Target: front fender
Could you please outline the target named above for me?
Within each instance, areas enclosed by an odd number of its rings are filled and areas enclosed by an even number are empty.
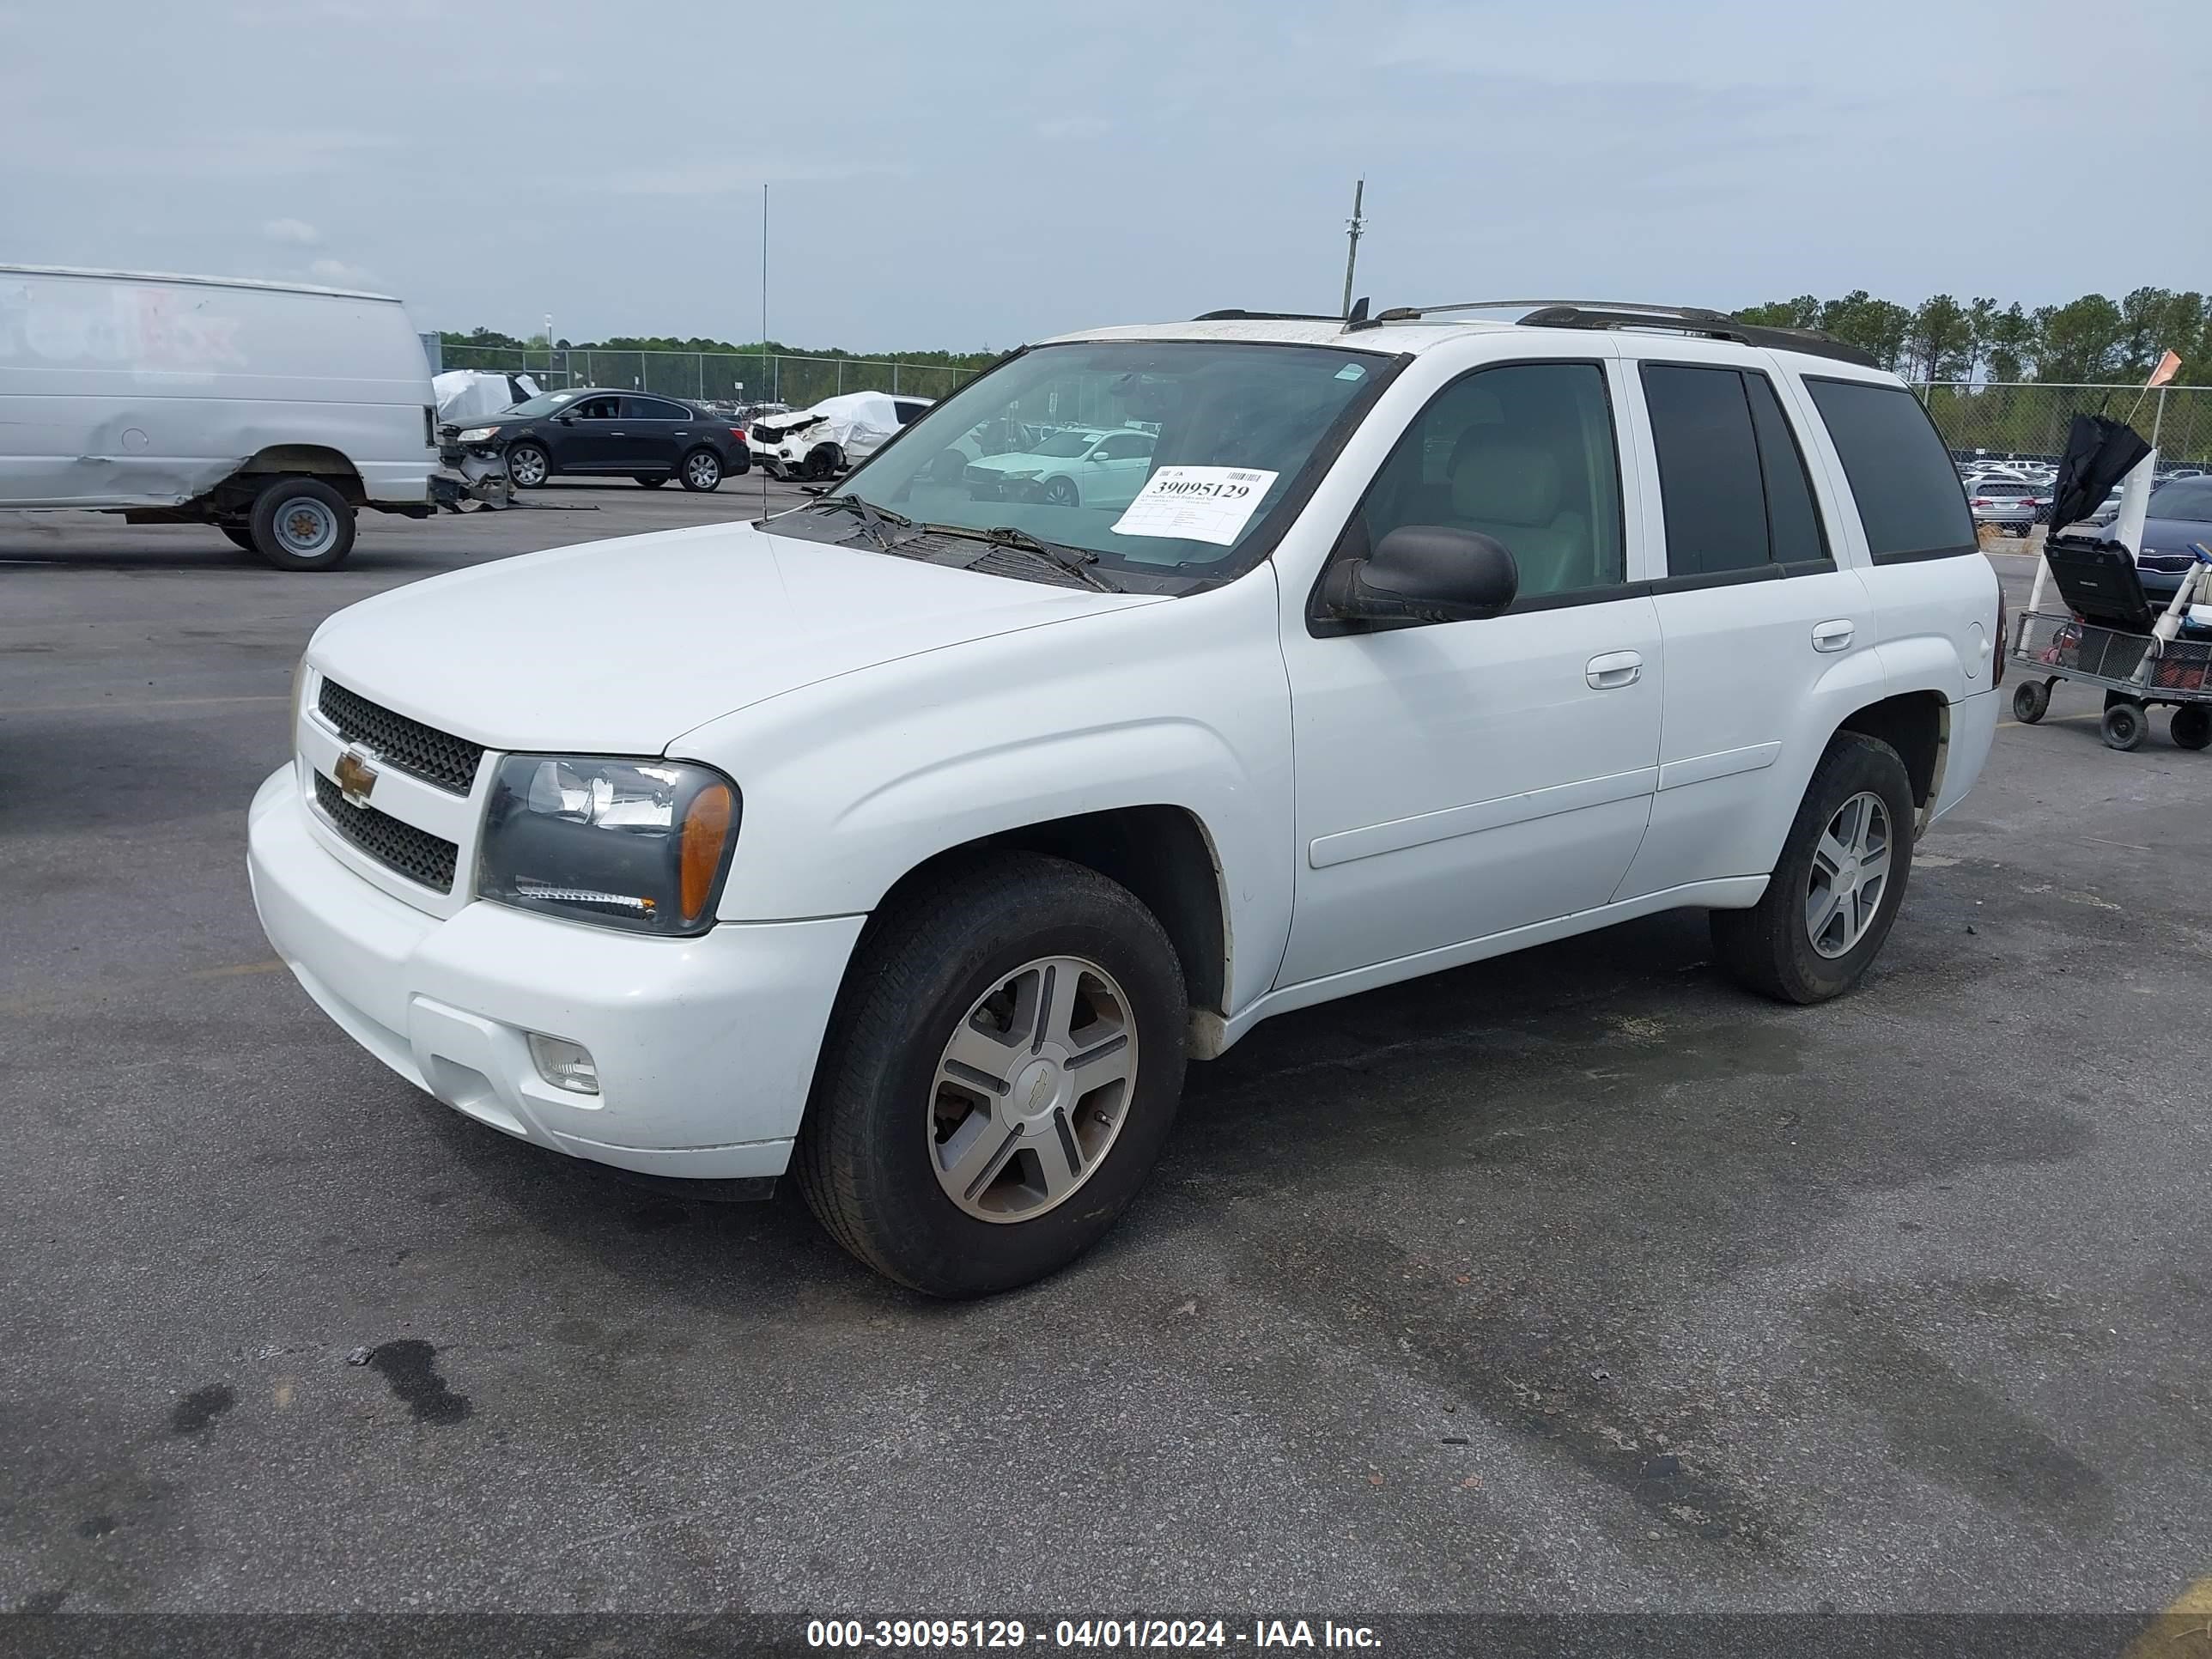
[[[868,913],[908,872],[942,852],[1031,825],[1112,808],[1166,805],[1190,812],[1212,843],[1233,952],[1228,1000],[1237,1008],[1265,991],[1288,934],[1294,856],[1289,690],[1277,635],[1271,567],[1219,590],[966,643],[884,664],[769,700],[687,734],[669,752],[721,767],[744,793],[738,844],[719,912],[722,920],[752,921]]]

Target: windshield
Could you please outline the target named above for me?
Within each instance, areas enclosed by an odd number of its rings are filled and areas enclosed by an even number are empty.
[[[2148,499],[2148,516],[2191,520],[2212,520],[2212,479],[2191,479],[2170,483],[2155,489]]]
[[[582,394],[578,391],[562,391],[540,395],[515,405],[505,411],[507,415],[528,418],[535,418],[551,415]]]
[[[1385,378],[1391,359],[1369,352],[1254,343],[1112,341],[1041,347],[1014,358],[939,403],[847,481],[842,492],[918,521],[979,531],[1009,527],[1045,542],[1097,555],[1101,567],[1217,578],[1234,574],[1261,557],[1314,479],[1304,476],[1318,451],[1330,453],[1357,416],[1355,402]]]

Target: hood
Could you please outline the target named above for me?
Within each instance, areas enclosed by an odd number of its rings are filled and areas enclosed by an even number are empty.
[[[311,641],[309,660],[331,678],[398,712],[495,749],[652,755],[696,726],[780,694],[879,664],[1010,632],[1160,601],[1159,596],[1096,593],[950,568],[866,550],[776,537],[750,526],[727,524],[587,544],[447,574],[377,596],[331,617]]]
[[[1044,471],[1069,465],[1080,458],[1050,458],[1032,453],[1013,453],[988,456],[967,464],[973,467],[991,471]]]

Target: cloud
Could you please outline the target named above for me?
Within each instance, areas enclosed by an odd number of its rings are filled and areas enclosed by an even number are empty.
[[[319,281],[328,284],[357,286],[372,280],[372,274],[364,268],[331,257],[315,259],[309,267],[310,274]]]
[[[288,246],[311,246],[319,245],[321,234],[315,227],[297,218],[284,217],[266,221],[262,228],[264,236],[270,241]]]

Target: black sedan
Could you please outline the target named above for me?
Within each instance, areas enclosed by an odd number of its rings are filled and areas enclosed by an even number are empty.
[[[647,487],[658,487],[673,477],[689,491],[714,491],[726,476],[743,475],[751,465],[744,431],[723,416],[673,399],[594,387],[548,392],[476,424],[445,429],[444,459],[458,468],[465,457],[503,461],[507,477],[517,489],[538,489],[557,476],[626,476]]]

